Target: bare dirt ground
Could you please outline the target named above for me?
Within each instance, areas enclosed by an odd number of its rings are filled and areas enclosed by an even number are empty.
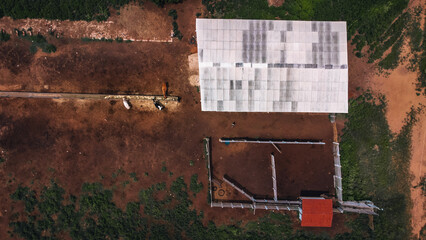
[[[138,5],[131,5],[121,8],[119,16],[112,10],[112,16],[106,23],[64,22],[38,20],[21,20],[13,21],[7,18],[0,19],[0,28],[8,29],[32,27],[35,31],[46,32],[53,26],[65,36],[60,39],[49,39],[59,50],[53,54],[38,53],[33,56],[29,51],[29,42],[14,38],[9,42],[0,44],[0,90],[62,92],[161,94],[161,82],[169,82],[169,94],[183,97],[181,103],[172,111],[149,111],[140,106],[128,112],[119,101],[85,101],[25,99],[0,99],[0,143],[8,160],[0,166],[0,229],[7,229],[12,206],[9,195],[21,183],[40,189],[52,179],[56,180],[72,194],[79,194],[81,183],[99,181],[108,186],[115,186],[115,200],[120,207],[124,207],[126,202],[137,199],[139,189],[161,181],[169,183],[182,174],[187,182],[192,174],[197,173],[205,187],[207,182],[202,140],[206,136],[212,137],[215,172],[218,176],[228,173],[255,194],[271,194],[272,185],[269,153],[275,151],[277,164],[278,186],[283,189],[279,196],[284,198],[298,196],[301,190],[327,190],[332,192],[332,158],[331,153],[332,127],[326,115],[263,113],[217,113],[200,111],[199,92],[187,79],[194,73],[188,70],[188,55],[193,53],[193,45],[188,44],[189,38],[195,34],[195,14],[204,11],[200,1],[191,0],[181,4],[166,6],[163,10],[147,2],[141,9]],[[376,77],[373,65],[355,57],[349,46],[349,97],[357,96],[357,86],[384,93],[389,101],[388,116],[389,124],[394,132],[398,132],[410,107],[419,103],[426,104],[423,97],[417,97],[414,90],[415,74],[409,72],[402,66],[391,73],[389,77]],[[232,145],[226,146],[216,141],[220,137],[242,137],[323,139],[328,144],[323,147],[316,146],[312,149],[285,145],[282,156],[269,145],[245,152],[243,147]],[[203,210],[206,221],[212,220],[219,224],[256,219],[268,211],[256,211],[256,215],[245,209],[212,209],[206,204],[207,192],[203,191],[193,199],[195,209]],[[161,39],[170,37],[171,19],[166,13],[172,8],[177,10],[179,28],[184,36],[184,40],[171,43],[131,43],[81,42],[78,38],[85,36],[113,38],[118,37],[137,39]],[[415,177],[412,184],[417,184],[424,168],[426,120],[423,114],[413,133],[413,156],[411,168]],[[412,193],[414,205],[413,210],[413,232],[417,233],[424,224],[424,200],[419,189],[414,189]],[[345,216],[335,214],[332,229],[311,229],[320,232],[325,231],[334,233],[346,231],[344,224]],[[139,180],[123,186],[130,172],[135,172]],[[233,189],[224,189],[233,196],[240,197]],[[0,239],[7,239],[7,231],[0,231]],[[262,179],[259,183],[247,181],[256,178]],[[246,175],[236,170],[246,167]],[[160,171],[163,165],[167,167],[167,172]],[[319,155],[308,156],[308,151]],[[339,122],[339,131],[344,125]],[[255,157],[259,161],[249,161]],[[231,122],[237,122],[233,128]],[[189,166],[192,159],[194,166]],[[257,168],[262,171],[252,171]]]
[[[279,7],[280,6],[286,1],[284,0],[268,0],[268,5],[271,6]]]
[[[315,125],[324,127],[306,127],[305,131],[299,129],[296,132],[291,130],[291,126],[297,125],[299,115],[292,118],[287,118],[283,115],[283,120],[286,124],[274,134],[274,138],[293,135],[304,136],[308,138],[327,141],[327,145],[279,145],[282,155],[270,144],[236,143],[231,143],[228,145],[219,142],[217,138],[212,139],[212,156],[213,174],[216,178],[221,179],[226,175],[240,185],[257,198],[262,198],[273,199],[272,182],[272,174],[270,153],[274,153],[275,159],[277,178],[277,191],[279,199],[294,200],[303,195],[301,191],[321,192],[334,195],[333,186],[333,179],[334,167],[332,159],[332,152],[331,137],[332,129],[327,115],[318,115],[314,116],[309,116],[310,120],[300,120],[309,126],[309,121],[315,121]],[[227,200],[247,200],[245,197],[241,198],[231,197]],[[262,133],[269,133],[268,128],[264,128]]]
[[[44,35],[53,30],[57,33],[66,38],[79,38],[86,37],[99,39],[103,38],[110,39],[114,39],[118,37],[131,40],[169,40],[171,35],[172,27],[172,19],[167,14],[166,9],[159,8],[151,2],[147,2],[141,5],[135,3],[124,6],[119,10],[111,9],[111,16],[108,21],[102,22],[93,21],[89,22],[83,21],[66,21],[38,19],[26,19],[16,20],[6,17],[0,19],[0,29],[5,29],[8,33],[12,33],[15,28],[20,30],[32,28],[34,33],[40,33]]]
[[[192,47],[187,42],[195,30],[195,13],[201,10],[201,3],[195,1],[168,7],[161,10],[166,17],[168,9],[175,8],[178,12],[178,22],[185,37],[182,42],[164,43],[128,43],[86,42],[66,37],[60,39],[48,38],[58,49],[56,53],[50,54],[39,52],[34,55],[29,52],[29,42],[14,37],[6,43],[0,44],[0,90],[59,92],[160,94],[162,82],[169,82],[169,94],[183,98],[174,111],[149,111],[140,105],[128,112],[119,101],[50,100],[36,99],[0,99],[0,144],[7,160],[0,165],[0,229],[7,229],[13,205],[9,196],[20,183],[39,190],[53,178],[71,194],[79,195],[81,183],[97,181],[114,188],[116,204],[123,208],[128,201],[136,200],[140,189],[161,181],[169,184],[178,176],[184,176],[187,182],[192,174],[197,173],[201,182],[207,187],[207,171],[203,154],[202,138],[206,137],[239,136],[281,138],[318,138],[331,141],[332,128],[327,115],[201,112],[197,88],[189,84],[188,58]],[[256,211],[256,216],[250,211],[239,209],[212,209],[207,204],[207,191],[203,191],[193,199],[195,209],[203,210],[206,221],[212,220],[219,224],[251,220],[263,215],[268,211]],[[311,171],[316,177],[323,172],[313,158]],[[125,184],[132,172],[136,173],[139,181]],[[294,155],[284,153],[283,161],[295,161],[300,158],[286,158]],[[157,31],[150,36],[162,36],[162,27],[156,27]],[[135,25],[126,30],[142,34]],[[8,238],[7,231],[0,231],[0,239]],[[120,17],[126,18],[126,10],[121,10]],[[335,226],[339,227],[343,221],[336,221]],[[168,169],[164,173],[161,169],[164,165]],[[232,129],[231,122],[236,122],[236,126]],[[331,153],[328,163],[332,163]],[[328,180],[322,183],[329,185]],[[81,34],[85,31],[76,30]],[[190,166],[190,160],[195,164]]]

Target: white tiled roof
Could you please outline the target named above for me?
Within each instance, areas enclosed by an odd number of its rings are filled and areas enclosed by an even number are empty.
[[[236,20],[214,19],[196,19],[202,111],[254,112],[305,112],[346,113],[348,109],[348,74],[346,22],[276,21],[264,20]]]

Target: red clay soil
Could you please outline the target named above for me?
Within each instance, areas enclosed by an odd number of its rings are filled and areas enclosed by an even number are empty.
[[[2,58],[0,84],[5,91],[9,86],[15,90],[17,85],[22,86],[17,90],[79,92],[132,92],[161,94],[161,82],[168,81],[170,94],[181,96],[182,100],[176,112],[128,111],[119,103],[104,101],[68,101],[29,99],[0,99],[0,117],[2,124],[0,143],[6,152],[7,161],[1,165],[0,205],[3,215],[0,219],[0,228],[7,229],[12,206],[9,196],[20,183],[39,189],[52,179],[56,179],[68,192],[78,195],[82,183],[100,181],[109,186],[116,185],[116,198],[118,206],[124,206],[125,202],[137,199],[137,190],[160,181],[169,183],[178,176],[183,175],[188,182],[191,174],[198,173],[203,184],[207,186],[205,162],[202,157],[203,149],[202,139],[206,136],[220,137],[224,136],[233,137],[237,136],[283,138],[323,138],[328,129],[327,139],[331,138],[331,125],[325,115],[241,113],[225,113],[201,112],[197,89],[189,85],[186,62],[188,48],[184,44],[124,43],[83,43],[70,41],[58,45],[57,53],[50,55],[39,53],[34,56],[24,54],[15,63],[8,57]],[[258,217],[261,211],[255,216],[248,210],[212,209],[206,203],[206,192],[201,192],[194,201],[195,208],[204,211],[206,218],[221,223],[239,219],[249,220]],[[0,52],[6,56],[21,55],[29,45],[25,42],[13,39],[0,47]],[[122,188],[122,183],[130,172],[135,172],[140,180]],[[120,168],[125,172],[114,179],[112,175]],[[0,239],[7,238],[6,231],[1,231]],[[168,170],[164,173],[160,171],[164,163]],[[196,163],[193,167],[188,166],[191,159]],[[236,127],[230,127],[235,120]],[[149,173],[148,177],[144,176],[145,171]],[[169,170],[174,176],[169,177]]]
[[[220,179],[226,175],[240,185],[247,191],[257,198],[262,198],[273,199],[271,163],[270,154],[274,152],[277,178],[277,190],[279,199],[294,200],[301,196],[302,191],[310,191],[321,192],[334,195],[333,186],[333,180],[334,168],[332,154],[332,146],[330,141],[325,145],[279,145],[283,154],[281,154],[270,144],[236,143],[232,143],[228,145],[218,142],[217,139],[213,139],[212,161],[213,163],[214,176]],[[324,136],[327,136],[330,129],[327,117],[325,115],[324,127],[319,129],[324,129]],[[234,200],[247,200],[245,199],[231,199]]]
[[[9,196],[21,183],[39,190],[53,178],[71,194],[78,195],[83,182],[100,182],[115,189],[115,202],[122,208],[127,202],[137,200],[138,190],[162,181],[170,184],[176,177],[183,176],[188,183],[191,175],[197,173],[202,184],[207,187],[207,171],[203,154],[203,138],[211,135],[213,143],[213,161],[220,157],[221,152],[215,153],[219,137],[229,137],[323,139],[328,145],[311,148],[284,146],[282,156],[276,154],[279,179],[279,186],[283,188],[281,196],[297,196],[301,190],[329,190],[332,185],[330,178],[332,128],[327,115],[276,113],[229,113],[201,112],[197,88],[190,85],[188,79],[187,57],[190,53],[189,33],[194,31],[193,22],[201,4],[190,2],[171,6],[179,11],[178,22],[185,36],[184,41],[170,44],[158,43],[131,43],[83,42],[66,38],[49,40],[57,46],[57,52],[53,54],[38,53],[34,55],[29,53],[29,43],[13,37],[9,42],[0,44],[0,90],[60,92],[160,94],[162,82],[168,82],[170,94],[182,97],[176,111],[162,111],[126,110],[119,101],[18,99],[0,99],[0,145],[7,160],[0,164],[0,230],[0,239],[7,239],[8,223],[14,207]],[[205,221],[212,220],[218,224],[256,219],[269,211],[256,211],[256,215],[246,209],[212,209],[207,203],[207,191],[202,191],[193,200],[195,209],[204,211]],[[254,169],[257,165],[266,171],[261,184],[268,191],[272,188],[269,165],[269,152],[274,151],[272,146],[262,146],[262,154],[247,152],[245,156]],[[140,181],[133,182],[129,175],[133,171]],[[298,184],[294,189],[285,182],[293,180]],[[234,145],[226,146],[227,154],[232,153]],[[265,163],[252,162],[252,155]],[[167,172],[160,171],[163,165],[167,167]],[[243,181],[251,176],[241,175]],[[238,179],[237,172],[231,173]],[[251,191],[258,191],[255,185]],[[235,169],[243,167],[236,164]],[[129,185],[123,184],[130,179]],[[235,121],[235,127],[230,126]]]

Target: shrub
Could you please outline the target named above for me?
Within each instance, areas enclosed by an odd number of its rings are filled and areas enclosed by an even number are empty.
[[[177,20],[178,17],[177,12],[175,9],[170,9],[168,13],[168,15],[172,17],[174,19],[172,20]]]
[[[150,0],[159,7],[164,7],[165,4],[175,4],[180,3],[183,1],[181,0]]]
[[[10,35],[4,31],[2,28],[0,31],[0,42],[6,42],[10,39]]]
[[[28,212],[32,212],[37,204],[38,202],[35,195],[35,191],[31,190],[27,187],[23,187],[20,185],[19,185],[15,192],[10,196],[12,200],[19,201],[24,201],[26,211]]]
[[[135,172],[131,172],[133,173],[129,173],[130,178],[132,178],[135,183],[136,181],[137,183],[138,179]]]
[[[190,185],[190,190],[195,193],[199,193],[202,189],[203,188],[203,184],[200,182],[198,182],[198,176],[199,175],[195,174],[191,176]]]
[[[174,21],[172,22],[173,30],[173,37],[175,37],[179,39],[180,41],[183,37],[183,36],[179,30],[178,25],[176,21]]]
[[[56,47],[52,44],[46,44],[42,49],[43,52],[49,53],[56,52]]]

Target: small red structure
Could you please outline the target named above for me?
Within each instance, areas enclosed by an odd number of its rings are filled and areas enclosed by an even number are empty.
[[[333,209],[333,204],[331,199],[306,198],[302,198],[302,211],[300,212],[301,224],[302,227],[332,227]]]

